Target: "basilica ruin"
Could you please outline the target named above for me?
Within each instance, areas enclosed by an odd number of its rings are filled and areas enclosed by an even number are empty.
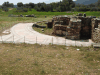
[[[79,14],[78,16],[73,16],[75,17],[71,16],[64,15],[62,16],[63,15],[59,16],[54,16],[52,20],[51,27],[53,27],[53,34],[56,35],[65,36],[66,39],[78,40],[81,39],[93,39],[91,40],[97,43],[100,42],[100,19],[95,17],[89,16],[87,16],[87,18],[85,13],[83,16]],[[48,25],[51,26],[49,24],[51,23],[48,23],[47,27]]]

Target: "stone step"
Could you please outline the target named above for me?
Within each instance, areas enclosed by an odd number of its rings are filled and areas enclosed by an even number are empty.
[[[100,47],[100,43],[93,43],[93,47],[95,48],[96,47]]]

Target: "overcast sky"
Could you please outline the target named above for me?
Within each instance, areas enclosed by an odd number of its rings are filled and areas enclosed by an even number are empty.
[[[18,2],[22,2],[23,4],[32,2],[32,3],[39,3],[39,2],[51,3],[51,2],[59,2],[60,0],[0,0],[0,5],[2,5],[3,3],[8,1],[9,3],[12,3],[16,5]],[[72,1],[75,1],[75,0]],[[61,0],[62,1],[62,0]]]

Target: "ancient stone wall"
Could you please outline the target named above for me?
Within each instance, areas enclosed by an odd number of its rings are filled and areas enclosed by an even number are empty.
[[[81,31],[80,32],[81,38],[84,37],[90,38],[91,36],[91,18],[89,17],[77,17],[82,20],[81,25]]]
[[[54,22],[62,25],[69,25],[70,18],[67,16],[56,16],[54,18],[53,16],[53,20],[56,21]]]
[[[53,22],[54,20],[53,25],[53,34],[58,35],[64,36],[63,35],[65,36],[66,34],[66,28],[69,24],[70,18],[66,16],[55,16],[57,17],[53,17]]]
[[[95,28],[93,33],[92,40],[93,41],[96,43],[100,43],[100,26],[99,24],[99,28]]]
[[[69,39],[80,39],[80,35],[81,25],[81,20],[75,19],[76,18],[72,19],[71,18],[69,26],[67,26],[66,33],[66,38]]]
[[[100,19],[92,19],[92,29],[91,34],[92,32],[91,37],[92,41],[96,43],[100,43]]]
[[[95,42],[100,42],[99,39],[100,41],[100,19],[88,17],[78,16],[74,17],[60,16],[57,16],[53,17],[54,22],[53,23],[53,33],[56,35],[63,35],[68,39],[80,39],[82,37],[87,37],[87,39],[91,39]]]
[[[93,34],[95,31],[96,26],[97,28],[97,20],[96,19],[92,19],[92,25],[91,30],[92,28],[91,35],[91,36],[92,41],[94,37]]]
[[[55,35],[66,35],[66,27],[68,26],[62,25],[58,24],[60,25],[56,24],[53,29]]]
[[[47,28],[52,28],[53,26],[53,22],[48,22],[47,24]]]
[[[53,18],[54,22],[53,27],[53,33],[56,35],[63,35],[68,39],[80,39],[80,35],[81,25],[81,20],[76,18],[71,18],[70,20],[70,18],[66,16],[67,17],[57,17],[59,16]]]

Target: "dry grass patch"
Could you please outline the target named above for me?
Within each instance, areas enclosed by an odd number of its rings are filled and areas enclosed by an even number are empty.
[[[40,45],[36,44],[32,45],[26,44],[0,44],[0,74],[3,75],[50,75],[48,74],[55,75],[88,75],[99,75],[100,73],[100,62],[99,64],[100,58],[100,49],[97,49],[97,51],[92,50],[88,50],[87,51],[88,47],[82,49],[81,47],[80,50],[80,51],[75,50],[80,47],[71,47],[71,46],[66,48],[66,46],[58,45],[60,46],[54,45]]]

